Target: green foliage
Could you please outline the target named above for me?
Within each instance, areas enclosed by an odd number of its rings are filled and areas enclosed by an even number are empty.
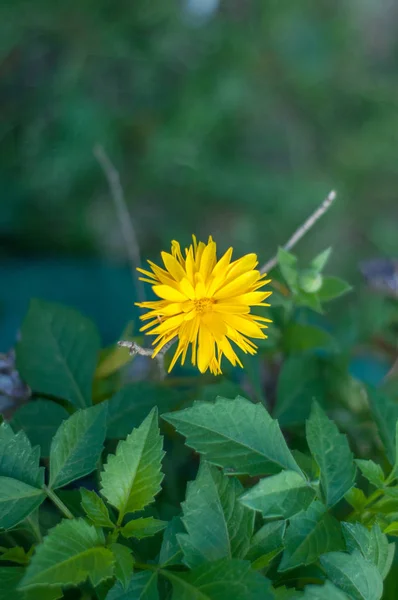
[[[52,441],[50,451],[50,473],[49,486],[54,489],[61,487],[92,472],[95,468],[103,448],[106,431],[106,405],[98,405],[77,412],[61,424]]]
[[[155,497],[159,491],[163,476],[161,472],[161,462],[164,455],[162,448],[162,440],[157,423],[158,417],[157,409],[154,408],[140,426],[136,429],[123,441],[119,442],[115,455],[109,455],[101,476],[101,492],[108,502],[118,509],[119,513],[118,523],[121,523],[126,514],[142,510],[149,504],[153,502]]]
[[[95,371],[100,344],[99,335],[93,323],[74,310],[66,307],[37,300],[32,300],[29,310],[22,326],[21,339],[17,347],[17,366],[23,378],[35,392],[60,398],[70,401],[74,405],[81,408],[90,406],[92,402],[91,393],[92,379]]]
[[[21,588],[39,585],[76,585],[89,578],[94,585],[98,585],[101,581],[113,575],[114,559],[111,550],[105,547],[105,537],[100,530],[80,519],[72,520],[65,520],[51,530],[43,542],[38,548],[21,582]]]
[[[173,587],[173,600],[227,600],[232,597],[236,600],[256,600],[260,597],[264,600],[272,600],[273,594],[268,580],[250,569],[250,563],[236,559],[223,559],[209,563],[206,563],[187,574],[167,573]]]
[[[191,568],[199,567],[206,562],[215,561],[222,558],[240,558],[244,557],[248,549],[254,526],[254,512],[246,508],[237,500],[243,489],[237,479],[230,479],[206,463],[202,463],[195,481],[188,484],[185,501],[182,506],[183,514],[182,520],[187,533],[178,534],[177,537],[183,552],[185,564]]]
[[[24,322],[17,362],[35,396],[0,425],[0,600],[54,600],[78,597],[100,600],[359,600],[382,600],[395,600],[397,564],[392,536],[398,536],[398,404],[386,390],[369,389],[367,405],[364,385],[354,379],[347,356],[347,335],[332,329],[325,315],[323,303],[349,288],[323,274],[331,250],[324,251],[302,269],[295,255],[279,250],[279,267],[289,289],[281,284],[281,301],[275,311],[273,331],[238,381],[235,370],[227,370],[221,378],[177,373],[160,381],[158,365],[149,374],[149,381],[126,382],[128,359],[111,347],[100,353],[95,327],[72,309],[34,301]],[[160,432],[158,410],[165,411]],[[34,339],[36,352],[27,352]],[[382,442],[374,435],[377,426]]]
[[[253,404],[244,398],[238,397],[233,400],[218,397],[214,404],[199,402],[195,402],[192,407],[176,412],[162,415],[163,419],[175,426],[178,432],[182,433],[187,439],[187,444],[203,455],[207,461],[224,468],[229,472],[248,474],[253,476],[262,474],[279,472],[282,468],[289,469],[301,473],[286,444],[277,422],[272,419],[262,404]]]
[[[350,450],[347,439],[344,435],[340,434],[335,424],[327,417],[318,404],[314,403],[311,414],[306,426],[306,433],[308,444],[312,454],[320,469],[321,489],[327,506],[334,506],[349,490],[354,484],[356,472],[353,456]]]
[[[354,600],[381,600],[383,589],[383,585],[381,576],[376,566],[362,557],[358,550],[354,550],[351,554],[340,552],[332,552],[321,557],[321,563],[327,575],[336,586],[346,593]]]
[[[27,436],[32,445],[40,447],[42,457],[49,457],[51,442],[62,422],[70,416],[64,407],[52,401],[42,399],[38,399],[21,406],[14,414],[11,421],[11,425],[14,431],[23,430]]]
[[[279,568],[280,571],[284,571],[298,567],[301,565],[308,565],[318,560],[322,554],[336,550],[344,549],[344,545],[340,526],[337,520],[328,513],[323,505],[316,500],[308,509],[291,518],[284,540],[284,544],[285,548]]]
[[[276,475],[265,478],[241,497],[242,503],[255,510],[261,511],[264,517],[271,518],[288,518],[308,507],[315,495],[315,491],[301,475],[294,471],[290,471],[286,470]]]

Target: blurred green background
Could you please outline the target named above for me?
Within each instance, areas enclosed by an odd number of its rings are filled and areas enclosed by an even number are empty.
[[[398,4],[392,0],[152,0],[148,2],[97,0],[61,2],[5,0],[0,7],[1,194],[0,227],[0,351],[11,345],[31,295],[58,300],[81,308],[98,322],[106,343],[115,339],[133,312],[134,290],[123,239],[104,175],[93,155],[94,144],[101,144],[119,170],[143,257],[157,257],[173,238],[187,243],[192,232],[205,239],[211,232],[222,248],[232,244],[238,253],[257,252],[262,262],[269,258],[333,187],[338,191],[338,203],[300,244],[299,253],[304,259],[332,244],[336,248],[329,268],[354,282],[359,278],[357,261],[373,256],[398,257],[397,216],[398,173],[397,160],[398,132]]]

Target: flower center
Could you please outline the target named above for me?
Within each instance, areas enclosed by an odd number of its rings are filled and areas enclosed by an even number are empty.
[[[212,306],[214,303],[214,299],[212,298],[200,298],[202,299],[198,299],[194,300],[194,306],[197,313],[202,314],[208,312],[212,310]]]

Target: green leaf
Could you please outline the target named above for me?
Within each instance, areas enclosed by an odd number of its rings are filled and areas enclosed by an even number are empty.
[[[164,414],[162,418],[176,427],[177,431],[184,435],[187,439],[187,444],[203,455],[206,460],[231,472],[242,474],[257,475],[278,472],[283,469],[289,469],[301,473],[299,468],[288,448],[277,422],[272,419],[262,404],[254,404],[241,397],[231,400],[218,397],[215,403],[195,402],[192,407],[173,413]]]
[[[301,565],[308,565],[316,561],[321,554],[335,550],[340,550],[344,548],[344,544],[340,525],[336,519],[327,513],[325,508],[319,501],[315,501],[307,510],[302,512],[291,518],[284,540],[285,548],[279,568],[279,571],[284,571],[295,568]]]
[[[311,262],[311,267],[318,272],[321,272],[327,263],[333,248],[329,247],[314,258]]]
[[[131,553],[131,550],[122,544],[114,543],[111,547],[115,562],[115,567],[114,571],[117,579],[125,590],[127,589],[131,578],[134,564],[134,560]]]
[[[26,553],[24,548],[20,546],[14,546],[14,547],[6,549],[1,548],[0,551],[1,552],[0,557],[0,561],[8,561],[17,563],[26,566],[29,562],[31,553]]]
[[[31,513],[41,505],[45,498],[45,494],[43,490],[31,486],[23,482],[13,478],[0,476],[0,528],[9,529],[22,521]]]
[[[359,468],[362,474],[371,484],[377,488],[382,488],[384,485],[385,477],[382,469],[380,465],[371,460],[356,459],[355,462]]]
[[[254,510],[262,512],[263,517],[268,518],[288,518],[302,510],[307,508],[315,496],[315,491],[303,477],[294,471],[283,471],[280,473],[263,479],[252,488],[241,496],[241,502],[246,506]]]
[[[183,515],[182,521],[186,529],[187,533],[178,534],[178,540],[183,551],[185,564],[191,568],[199,566],[208,561],[213,561],[226,557],[242,558],[248,550],[253,531],[254,521],[254,512],[243,506],[237,499],[244,489],[236,478],[231,479],[207,463],[202,462],[195,481],[188,483],[185,502],[182,503]]]
[[[268,600],[273,600],[274,596],[268,579],[251,570],[249,562],[236,559],[221,559],[198,567],[187,574],[167,571],[162,573],[173,583],[173,593],[172,600],[232,600]]]
[[[182,560],[183,554],[177,538],[178,533],[183,533],[185,530],[180,517],[174,517],[168,524],[164,533],[159,558],[159,564],[163,567],[182,564]]]
[[[152,502],[159,491],[163,476],[161,472],[161,462],[164,455],[162,448],[162,438],[159,433],[157,408],[154,408],[140,426],[136,429],[123,441],[119,442],[115,455],[109,455],[101,475],[101,493],[113,506],[119,510],[119,523],[125,514],[135,512],[143,509]]]
[[[98,527],[114,528],[114,525],[110,518],[108,509],[100,497],[96,492],[88,490],[84,488],[80,488],[80,491],[82,499],[81,505],[92,524]]]
[[[329,419],[317,403],[314,402],[310,417],[306,424],[306,431],[307,441],[312,454],[320,469],[321,487],[327,506],[334,506],[348,491],[354,485],[356,473],[356,469],[346,436],[340,433],[334,422]]]
[[[290,288],[295,292],[297,288],[298,273],[297,272],[297,258],[292,254],[280,247],[277,253],[278,265],[283,276],[286,282]]]
[[[95,468],[102,451],[106,432],[106,405],[100,404],[83,410],[79,410],[67,420],[63,422],[54,437],[50,448],[50,487],[54,489],[61,487],[92,472]]]
[[[394,465],[396,456],[396,445],[395,441],[396,433],[396,424],[398,420],[398,404],[392,400],[387,396],[378,390],[368,388],[368,396],[372,413],[378,427],[381,439],[386,450],[387,456],[391,465]]]
[[[353,486],[345,495],[344,498],[357,512],[361,512],[364,508],[367,502],[367,498],[362,490]]]
[[[143,381],[134,383],[126,386],[120,390],[107,402],[108,406],[108,417],[107,438],[124,438],[131,432],[133,428],[138,427],[154,406],[163,411],[170,410],[178,404],[179,396],[174,390],[158,384]]]
[[[126,538],[130,538],[141,539],[153,536],[164,529],[167,525],[166,521],[159,520],[152,517],[144,517],[146,518],[139,517],[141,518],[130,520],[121,530],[121,534]]]
[[[33,448],[25,433],[21,431],[15,434],[10,426],[3,422],[0,426],[0,475],[6,477],[11,477],[16,480],[23,482],[31,486],[40,488],[44,483],[44,469],[39,466],[40,456],[40,451],[38,447]]]
[[[324,585],[320,586],[314,585],[306,586],[303,597],[303,600],[350,600],[348,596],[342,591],[329,581],[326,581]]]
[[[363,557],[377,566],[383,579],[386,577],[391,567],[395,549],[395,544],[389,544],[388,539],[382,532],[379,525],[375,524],[370,531],[360,523],[342,523],[342,528],[348,552],[351,552],[357,549],[361,552]]]
[[[322,402],[325,395],[325,382],[320,365],[319,358],[312,356],[293,356],[286,359],[283,364],[279,376],[277,384],[277,401],[274,411],[274,415],[282,426],[302,425],[310,414],[311,406],[314,399]]]
[[[317,293],[308,293],[301,289],[295,296],[295,301],[298,306],[303,306],[308,307],[318,313],[322,315],[323,311],[321,302]]]
[[[96,328],[92,322],[73,309],[63,306],[39,300],[32,300],[21,330],[21,339],[17,346],[16,353],[16,364],[23,380],[36,392],[65,399],[77,406],[82,408],[92,405],[91,394],[92,383],[97,361],[97,357],[100,347],[100,339]]]
[[[262,526],[251,539],[249,550],[244,558],[251,561],[253,569],[260,570],[265,568],[273,558],[283,550],[283,538],[285,534],[286,526],[286,521],[273,521]]]
[[[383,592],[383,584],[381,576],[376,566],[365,559],[357,549],[351,555],[343,552],[332,552],[321,557],[321,563],[327,575],[335,585],[347,594],[354,600],[380,600]]]
[[[25,591],[20,591],[18,587],[24,573],[24,569],[17,567],[0,567],[0,600],[57,600],[63,597],[63,593],[61,587],[46,587],[42,586],[33,588]]]
[[[318,293],[318,296],[321,302],[327,302],[337,298],[352,290],[352,286],[343,280],[337,277],[333,276],[325,276],[323,279],[323,283],[321,288]]]
[[[26,435],[22,430],[15,435],[9,424],[4,423],[0,424],[0,528],[8,529],[15,526],[24,519],[42,503],[45,497],[42,487],[44,483],[44,470],[39,466],[40,452],[38,446],[33,449]]]
[[[130,580],[126,589],[124,589],[122,584],[118,582],[111,588],[106,597],[106,600],[159,600],[159,596],[157,586],[157,572],[143,571],[133,575]]]
[[[50,447],[51,441],[62,422],[69,417],[69,413],[61,406],[53,401],[41,399],[37,399],[21,406],[14,414],[10,424],[15,431],[23,430],[26,434],[32,446],[39,446],[41,449],[41,457],[48,457],[50,452]]]
[[[112,551],[105,547],[105,539],[102,531],[89,524],[83,519],[76,519],[72,520],[65,520],[52,529],[44,539],[43,543],[38,546],[30,564],[22,581],[22,587],[29,587],[39,585],[76,585],[89,578],[94,586],[98,585],[101,581],[113,575],[114,561]]]
[[[275,600],[301,600],[303,597],[303,592],[297,590],[293,588],[288,588],[284,586],[280,586],[282,587],[279,587],[274,590]]]

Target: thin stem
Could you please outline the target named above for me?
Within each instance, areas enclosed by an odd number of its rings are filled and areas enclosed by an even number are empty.
[[[46,486],[43,486],[43,489],[48,497],[57,507],[63,514],[66,517],[70,519],[74,519],[73,515],[67,507],[55,493],[54,491]]]
[[[105,175],[115,207],[126,249],[131,265],[133,280],[137,290],[137,295],[140,302],[145,301],[145,295],[143,286],[136,276],[136,269],[141,266],[141,259],[140,250],[137,237],[133,223],[127,207],[124,191],[121,182],[119,173],[109,158],[104,149],[101,145],[95,145],[93,152]]]
[[[307,232],[311,228],[315,225],[315,224],[328,210],[336,198],[336,192],[332,190],[317,209],[310,216],[294,233],[288,241],[283,247],[287,251],[291,250],[297,243]],[[260,268],[260,273],[264,274],[270,272],[277,264],[278,260],[276,254]]]

